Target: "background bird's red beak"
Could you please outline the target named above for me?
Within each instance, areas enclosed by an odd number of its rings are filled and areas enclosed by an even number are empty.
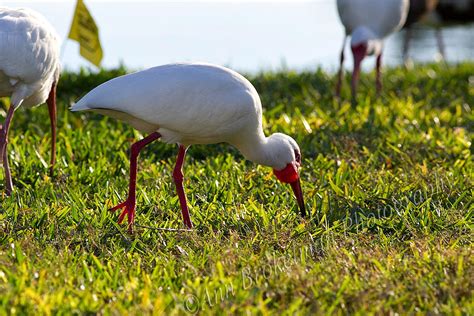
[[[351,47],[351,48],[353,55],[354,61],[354,65],[351,84],[353,101],[355,101],[356,97],[358,83],[360,74],[361,64],[362,60],[364,59],[367,54],[367,43],[361,43],[361,44],[354,46]]]
[[[288,164],[284,169],[280,170],[273,170],[275,175],[281,182],[290,184],[292,188],[298,203],[302,216],[304,217],[306,216],[306,212],[304,200],[300,182],[299,173],[298,174],[299,163],[295,161]]]

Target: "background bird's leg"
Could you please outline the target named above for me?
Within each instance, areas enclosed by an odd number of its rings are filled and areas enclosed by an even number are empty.
[[[53,82],[47,101],[46,101],[48,105],[49,113],[50,118],[52,139],[51,140],[52,144],[51,151],[50,172],[50,176],[53,176],[54,167],[56,159],[56,122],[57,120],[56,115],[57,111],[56,102],[56,89],[57,83]]]
[[[441,56],[442,60],[446,60],[445,51],[445,47],[442,35],[442,32],[440,27],[437,27],[435,31],[436,33],[437,42],[438,46],[439,53]]]
[[[340,66],[339,68],[337,81],[336,88],[336,97],[339,98],[342,84],[344,69],[343,71],[344,56],[344,52],[347,36],[348,35],[344,35],[344,38],[340,56]]]
[[[3,160],[3,165],[5,172],[5,180],[6,194],[11,195],[13,188],[11,174],[8,161],[7,145],[8,141],[8,133],[10,125],[15,109],[15,108],[12,104],[8,111],[5,122],[2,128],[0,135],[0,156]]]
[[[407,27],[405,34],[403,46],[403,60],[406,66],[408,62],[408,55],[409,45],[411,38],[412,34],[412,30],[411,27]]]
[[[382,58],[382,54],[379,54],[376,59],[376,93],[377,97],[379,97],[381,93],[382,88],[381,69]]]
[[[357,104],[357,89],[360,73],[360,62],[356,62],[355,60],[354,65],[354,67],[351,82],[351,94],[352,96],[351,103],[354,108]]]
[[[162,136],[158,132],[154,132],[141,140],[136,142],[131,146],[130,161],[130,173],[129,190],[129,194],[127,200],[121,203],[110,209],[110,211],[115,211],[119,209],[124,208],[124,209],[119,217],[118,221],[119,225],[122,222],[126,215],[128,215],[128,228],[131,233],[132,231],[132,227],[135,215],[136,201],[136,186],[137,164],[137,159],[141,149]]]
[[[189,212],[183,186],[183,180],[184,176],[182,171],[182,167],[184,162],[185,155],[188,148],[180,144],[176,164],[173,173],[173,177],[176,187],[182,211],[183,220],[185,224],[189,228],[193,227],[189,214]]]

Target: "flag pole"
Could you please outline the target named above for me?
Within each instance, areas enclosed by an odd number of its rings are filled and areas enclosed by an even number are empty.
[[[61,65],[63,62],[64,56],[69,36],[69,35],[72,25],[73,20],[77,5],[77,1],[76,4],[74,7],[74,11],[72,17],[72,18],[70,21],[70,25],[69,29],[64,38],[63,42],[61,43],[60,54],[60,59]]]
[[[64,57],[65,50],[67,43],[68,39],[67,34],[66,36],[62,44],[61,43],[60,54],[60,61],[62,65]]]

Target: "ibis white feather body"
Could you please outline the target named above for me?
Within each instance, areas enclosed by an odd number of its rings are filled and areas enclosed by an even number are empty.
[[[341,21],[345,28],[347,35],[352,34],[351,44],[356,45],[363,41],[376,39],[380,40],[392,33],[397,31],[403,26],[408,12],[409,4],[409,0],[337,0],[337,7]]]
[[[248,80],[236,72],[220,66],[202,63],[180,63],[160,66],[115,78],[95,88],[70,108],[73,111],[90,110],[116,118],[131,124],[135,128],[147,133],[160,132],[162,141],[169,143],[177,143],[185,145],[227,142],[237,147],[246,158],[255,162],[275,168],[279,170],[295,159],[295,151],[299,153],[299,147],[291,137],[278,133],[265,137],[262,126],[262,108],[258,93]]]
[[[95,88],[71,108],[72,111],[85,110],[93,110],[126,121],[139,130],[146,132],[158,131],[162,136],[162,140],[168,143],[180,143],[185,145],[224,142],[233,142],[239,130],[247,134],[249,130],[257,136],[263,135],[261,124],[261,106],[260,99],[255,89],[248,80],[239,74],[229,69],[209,64],[188,64],[182,63],[165,65],[115,78]]]
[[[57,34],[53,28],[40,14],[28,9],[15,9],[0,7],[0,97],[10,97],[10,105],[4,123],[0,127],[0,159],[2,159],[5,172],[5,182],[6,194],[11,195],[13,188],[13,183],[8,161],[7,146],[10,127],[15,110],[21,105],[31,107],[44,103],[48,103],[51,124],[52,138],[50,174],[52,175],[56,157],[56,88],[60,73],[59,52],[59,42]]]
[[[21,105],[28,106],[35,106],[45,102],[51,89],[52,83],[58,80],[60,71],[59,54],[59,43],[58,36],[53,27],[40,14],[28,9],[15,9],[0,7],[0,96],[11,96],[11,103],[15,108]]]

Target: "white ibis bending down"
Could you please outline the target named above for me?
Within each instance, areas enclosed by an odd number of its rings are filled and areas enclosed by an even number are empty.
[[[28,9],[13,9],[0,7],[0,97],[10,97],[10,103],[5,122],[0,131],[0,157],[2,157],[5,172],[6,190],[7,195],[11,194],[13,187],[8,161],[7,146],[9,129],[14,112],[20,105],[31,107],[46,102],[48,105],[51,123],[52,143],[50,173],[52,173],[55,162],[56,148],[56,87],[60,73],[58,36],[53,28],[40,14]]]
[[[383,39],[390,34],[399,30],[405,21],[409,6],[409,0],[385,0],[381,1],[367,0],[337,0],[337,7],[341,21],[345,28],[345,34],[340,59],[340,67],[338,75],[338,80],[336,88],[336,96],[340,97],[340,92],[343,72],[344,50],[347,36],[351,35],[351,48],[354,59],[354,65],[352,77],[352,98],[355,100],[360,71],[361,63],[364,57],[368,55],[376,55],[376,90],[379,95],[382,88],[381,75],[381,61],[383,46]]]
[[[113,79],[97,87],[72,106],[71,111],[90,110],[125,121],[137,129],[150,135],[131,145],[129,194],[126,200],[111,209],[113,211],[124,208],[119,218],[120,224],[127,214],[130,231],[134,220],[136,204],[136,188],[137,156],[142,148],[160,137],[165,143],[177,143],[179,148],[176,164],[172,175],[177,189],[184,222],[188,228],[192,228],[183,186],[183,177],[182,168],[187,148],[193,144],[206,144],[226,142],[236,147],[248,159],[257,163],[272,167],[277,178],[281,181],[291,185],[303,216],[306,212],[298,173],[301,162],[301,152],[295,140],[284,134],[276,133],[266,138],[262,128],[262,110],[259,95],[250,82],[238,73],[226,68],[210,64],[184,63],[164,65]]]
[[[439,0],[410,0],[409,11],[403,28],[406,29],[403,48],[403,58],[406,64],[408,57],[409,43],[411,39],[412,35],[412,25],[424,19],[428,15],[435,10],[438,4]],[[444,49],[444,44],[442,38],[440,26],[436,26],[436,36],[438,47],[439,52],[443,60],[445,56]]]

